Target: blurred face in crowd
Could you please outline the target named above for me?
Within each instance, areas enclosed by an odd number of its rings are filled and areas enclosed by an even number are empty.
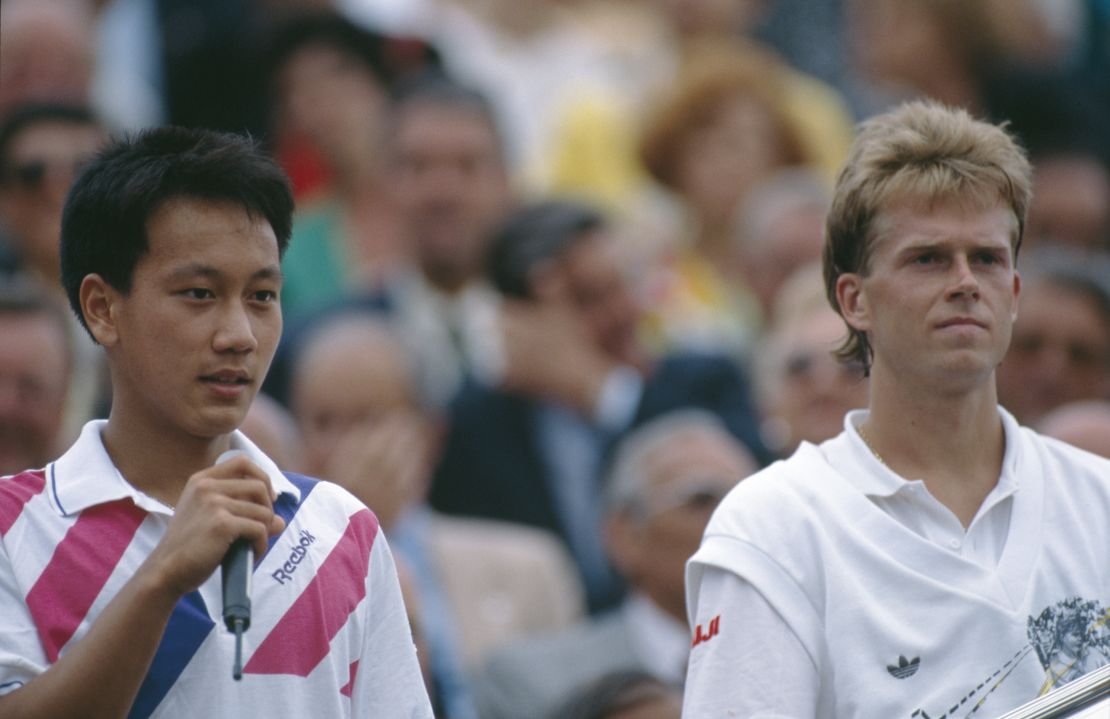
[[[50,120],[28,125],[11,139],[4,160],[5,170],[0,182],[0,219],[14,237],[25,260],[39,273],[55,284],[59,269],[59,248],[61,215],[66,195],[78,169],[89,161],[105,140],[104,132],[98,127],[76,123]]]
[[[1026,234],[1033,247],[1042,242],[1060,243],[1083,250],[1110,249],[1110,171],[1093,158],[1060,156],[1038,160],[1034,168],[1034,193],[1029,212]]]
[[[553,275],[544,280],[545,285],[554,289],[538,289],[537,295],[563,294],[585,323],[596,345],[609,356],[620,361],[633,362],[639,353],[637,331],[640,313],[627,279],[622,271],[615,241],[603,230],[595,230],[584,235],[572,244],[557,261],[553,269]]]
[[[710,120],[699,128],[692,130],[682,142],[676,164],[676,186],[701,220],[715,226],[730,224],[738,204],[752,186],[782,164],[786,153],[773,117],[760,101],[750,95],[738,93],[724,101]]]
[[[741,445],[729,436],[705,429],[686,428],[661,441],[639,464],[646,474],[643,480],[643,493],[636,505],[610,518],[610,543],[618,568],[636,588],[644,592],[662,608],[678,618],[685,618],[684,568],[686,560],[696,551],[711,514],[725,494],[741,479],[757,469],[755,462]]]
[[[0,475],[41,467],[54,458],[62,424],[68,384],[68,372],[66,330],[57,319],[46,313],[24,315],[0,314],[0,396]]]
[[[745,277],[767,316],[773,313],[778,292],[788,278],[803,265],[820,260],[824,241],[824,226],[827,209],[818,205],[791,209],[775,219],[764,228],[764,236],[751,238],[751,246],[743,248],[737,255],[737,271]]]
[[[294,405],[305,443],[309,464],[314,472],[320,472],[327,464],[343,437],[365,426],[371,426],[394,413],[414,411],[416,406],[412,391],[412,378],[402,356],[391,347],[369,340],[368,333],[355,331],[342,338],[333,332],[319,339],[300,362],[294,386]]]
[[[415,100],[401,107],[394,119],[389,148],[392,155],[390,181],[407,232],[424,273],[432,283],[448,291],[456,290],[481,273],[485,249],[494,226],[506,211],[509,199],[508,179],[495,130],[478,110],[427,100]]]
[[[324,43],[310,43],[294,53],[286,62],[280,73],[278,85],[286,122],[291,130],[302,133],[323,152],[332,166],[341,168],[359,159],[364,161],[376,154],[386,105],[385,91],[375,74],[360,60]]]
[[[768,440],[783,456],[791,453],[801,441],[818,443],[840,434],[847,411],[868,406],[868,383],[860,366],[842,364],[832,354],[844,337],[844,323],[830,307],[822,306],[796,316],[772,334],[767,381],[770,385],[762,389],[763,405],[762,412],[767,419]]]
[[[1025,289],[1020,313],[1014,327],[1012,344],[997,372],[999,401],[1023,423],[1033,423],[1054,407],[1077,400],[1110,398],[1110,322],[1100,313],[1094,300],[1083,292],[1047,282],[1035,282]]]

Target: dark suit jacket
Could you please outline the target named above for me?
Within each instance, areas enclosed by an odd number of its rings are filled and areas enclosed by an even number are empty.
[[[550,530],[567,540],[550,488],[549,470],[543,458],[537,420],[539,404],[530,398],[496,390],[473,382],[465,385],[451,407],[448,437],[431,485],[430,502],[435,508],[446,513],[468,515],[518,522]],[[631,429],[668,411],[688,407],[701,408],[719,415],[730,431],[751,449],[761,464],[771,459],[759,438],[757,420],[745,378],[731,360],[719,355],[675,354],[662,359],[644,381],[643,391]],[[604,598],[590,597],[592,610],[611,604],[619,595]]]

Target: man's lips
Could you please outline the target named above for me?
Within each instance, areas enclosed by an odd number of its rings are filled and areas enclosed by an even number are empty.
[[[217,372],[200,376],[199,380],[217,384],[230,386],[247,385],[251,383],[250,375],[247,372],[239,370],[222,370]]]
[[[943,321],[937,324],[937,327],[941,329],[952,327],[974,327],[986,329],[986,324],[974,318],[966,317],[955,317]]]

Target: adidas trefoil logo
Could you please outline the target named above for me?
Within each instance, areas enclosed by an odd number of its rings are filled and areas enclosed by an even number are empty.
[[[897,665],[888,665],[887,670],[892,676],[898,679],[905,679],[915,674],[919,668],[920,658],[916,657],[911,660],[907,660],[905,656],[899,656],[899,660]]]

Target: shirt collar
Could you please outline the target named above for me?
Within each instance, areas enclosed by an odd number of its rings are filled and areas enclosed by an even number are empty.
[[[125,498],[131,498],[137,506],[149,512],[172,514],[172,510],[161,502],[139,491],[125,480],[113,463],[103,443],[102,434],[108,420],[94,420],[85,424],[77,440],[63,456],[48,466],[47,473],[52,500],[59,512],[65,516],[73,515],[93,506]],[[300,491],[261,450],[238,430],[231,435],[230,448],[241,450],[269,476],[272,486],[278,493],[291,495],[296,503],[300,501]]]
[[[875,498],[892,496],[922,483],[920,479],[906,480],[880,461],[859,433],[858,428],[868,417],[870,411],[861,409],[848,412],[844,421],[844,433],[822,444],[821,448],[833,462],[834,466],[844,466],[845,462],[856,470],[844,473],[851,483],[867,496]],[[999,500],[1017,490],[1016,468],[1019,461],[1020,443],[1018,422],[1000,405],[998,411],[1004,430],[1005,450],[998,484],[992,494]]]

